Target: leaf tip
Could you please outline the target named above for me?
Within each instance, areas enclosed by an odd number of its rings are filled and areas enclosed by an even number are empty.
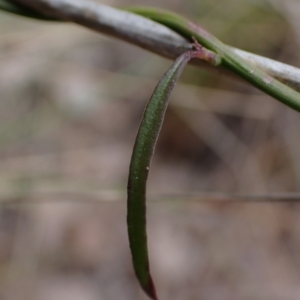
[[[158,300],[158,299],[155,286],[153,281],[151,277],[152,276],[150,276],[147,286],[144,286],[143,288],[146,294],[153,300]]]

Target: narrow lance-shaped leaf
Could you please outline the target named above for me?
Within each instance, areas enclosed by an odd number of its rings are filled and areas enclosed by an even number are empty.
[[[195,44],[196,49],[184,53],[177,59],[159,82],[154,91],[146,107],[134,145],[130,166],[128,185],[127,216],[128,234],[135,273],[143,289],[149,297],[155,300],[158,299],[156,293],[154,284],[150,273],[147,244],[146,223],[146,186],[151,160],[163,121],[171,92],[180,76],[185,66],[190,59],[197,57],[216,65],[220,63],[220,58],[214,53],[202,47],[198,44]]]

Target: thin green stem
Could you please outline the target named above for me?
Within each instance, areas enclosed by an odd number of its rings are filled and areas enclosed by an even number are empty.
[[[253,65],[232,51],[231,48],[224,44],[214,36],[201,27],[185,19],[178,15],[168,12],[169,11],[158,10],[154,8],[136,7],[126,8],[130,11],[151,19],[168,27],[174,30],[189,39],[194,36],[200,44],[212,51],[220,55],[222,59],[222,65],[230,69],[261,90],[290,107],[300,112],[300,94],[291,88],[287,86]]]

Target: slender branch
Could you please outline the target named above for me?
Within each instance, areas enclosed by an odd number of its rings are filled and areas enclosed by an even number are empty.
[[[19,3],[35,9],[46,14],[59,19],[76,23],[99,32],[121,39],[168,58],[174,59],[190,48],[190,43],[178,34],[166,27],[150,20],[137,15],[101,4],[92,0],[11,0],[11,2]],[[253,54],[234,48],[232,48],[234,52],[284,83],[300,91],[300,69],[257,55]],[[191,63],[210,68],[208,64],[196,60]],[[0,0],[4,2],[9,0]],[[226,70],[226,73],[230,72]]]

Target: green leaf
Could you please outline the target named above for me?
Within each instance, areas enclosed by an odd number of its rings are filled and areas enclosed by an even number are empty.
[[[166,111],[170,95],[184,68],[187,63],[191,58],[196,57],[200,58],[214,64],[220,63],[220,58],[214,53],[203,48],[198,44],[196,44],[196,50],[186,52],[179,57],[161,79],[155,89],[146,107],[134,145],[130,166],[128,185],[127,212],[127,223],[130,246],[135,272],[142,288],[151,299],[158,299],[156,293],[154,284],[151,276],[149,264],[147,241],[146,224],[146,186],[150,164]]]

